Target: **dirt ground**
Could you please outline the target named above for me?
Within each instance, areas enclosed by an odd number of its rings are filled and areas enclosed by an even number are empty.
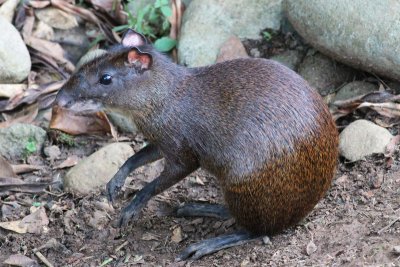
[[[112,221],[117,218],[121,206],[128,201],[134,192],[153,179],[162,168],[162,161],[141,168],[130,176],[124,195],[118,201],[118,207],[114,210],[107,203],[104,192],[83,197],[63,193],[54,188],[51,192],[36,195],[19,193],[10,195],[2,201],[17,200],[22,206],[11,219],[20,219],[22,214],[29,214],[29,208],[34,201],[44,204],[50,222],[45,232],[41,234],[21,234],[0,230],[0,263],[11,255],[18,253],[34,258],[33,250],[48,243],[49,247],[39,250],[55,266],[99,266],[103,263],[108,262],[107,266],[400,266],[400,255],[396,249],[400,244],[400,175],[399,154],[396,150],[394,161],[390,168],[386,168],[386,161],[383,157],[373,156],[364,161],[347,164],[341,161],[331,188],[325,197],[305,220],[296,226],[270,238],[270,242],[260,239],[241,246],[227,249],[193,262],[174,262],[175,258],[180,251],[190,244],[205,239],[234,231],[237,227],[232,219],[223,221],[210,218],[178,218],[174,216],[174,209],[182,203],[193,202],[202,202],[223,203],[216,179],[202,171],[198,171],[174,187],[153,199],[136,222],[121,230],[112,227]],[[59,160],[52,162],[37,156],[27,160],[41,161],[47,168],[34,174],[39,177],[58,175],[51,167],[65,159],[69,154],[89,154],[105,142],[105,138],[91,138],[84,147],[62,148],[63,154]],[[136,148],[141,145],[136,143]]]

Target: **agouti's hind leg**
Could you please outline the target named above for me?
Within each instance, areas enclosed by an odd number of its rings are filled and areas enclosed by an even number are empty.
[[[178,208],[176,212],[177,216],[182,217],[211,217],[220,219],[225,220],[225,219],[229,219],[231,216],[228,210],[225,206],[219,204],[199,203],[187,203],[182,206]]]
[[[254,235],[247,232],[237,232],[237,233],[226,235],[221,236],[209,239],[193,244],[188,247],[182,252],[179,255],[175,261],[190,260],[196,260],[206,255],[211,254],[223,249],[244,244],[255,239],[259,238],[259,236]]]
[[[147,164],[155,161],[162,158],[159,149],[155,145],[149,144],[136,153],[127,160],[121,167],[111,180],[107,183],[106,188],[108,200],[113,203],[117,195],[124,183],[128,175],[135,169]]]

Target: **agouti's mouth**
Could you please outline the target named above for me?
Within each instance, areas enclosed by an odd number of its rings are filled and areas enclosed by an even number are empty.
[[[55,104],[67,109],[72,110],[74,113],[79,114],[84,114],[93,113],[99,111],[103,109],[103,105],[99,102],[97,102],[93,100],[82,100],[82,101],[63,103],[56,102]]]

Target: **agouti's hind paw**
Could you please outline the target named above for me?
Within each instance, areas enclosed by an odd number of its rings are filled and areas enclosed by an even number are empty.
[[[106,188],[107,195],[108,201],[114,204],[114,202],[120,192],[121,189],[124,184],[125,180],[125,178],[124,176],[121,180],[120,174],[119,176],[118,173],[107,183]]]
[[[258,237],[246,232],[239,232],[233,234],[221,236],[202,241],[198,243],[193,244],[188,247],[183,251],[182,251],[176,259],[176,261],[191,260],[196,260],[206,255],[211,254],[223,249],[244,244],[257,238]]]

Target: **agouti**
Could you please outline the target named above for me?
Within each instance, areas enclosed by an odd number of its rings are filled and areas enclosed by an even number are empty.
[[[273,234],[297,223],[309,213],[326,192],[329,187],[334,174],[337,158],[338,137],[335,125],[329,112],[320,95],[293,71],[274,61],[263,59],[239,59],[199,68],[187,68],[173,63],[165,56],[154,49],[142,35],[130,30],[124,36],[121,44],[111,49],[105,54],[86,64],[72,76],[59,92],[56,102],[61,106],[82,110],[104,107],[119,112],[133,120],[149,142],[147,146],[130,158],[107,185],[109,199],[113,200],[130,172],[138,167],[161,158],[165,158],[165,168],[161,175],[143,188],[123,211],[118,224],[124,225],[139,213],[150,198],[175,184],[200,167],[206,170],[218,178],[230,213],[245,232],[211,239],[191,246],[181,255],[179,259],[197,258],[222,248],[239,244],[256,236]],[[222,210],[211,206],[209,210],[217,212]]]

